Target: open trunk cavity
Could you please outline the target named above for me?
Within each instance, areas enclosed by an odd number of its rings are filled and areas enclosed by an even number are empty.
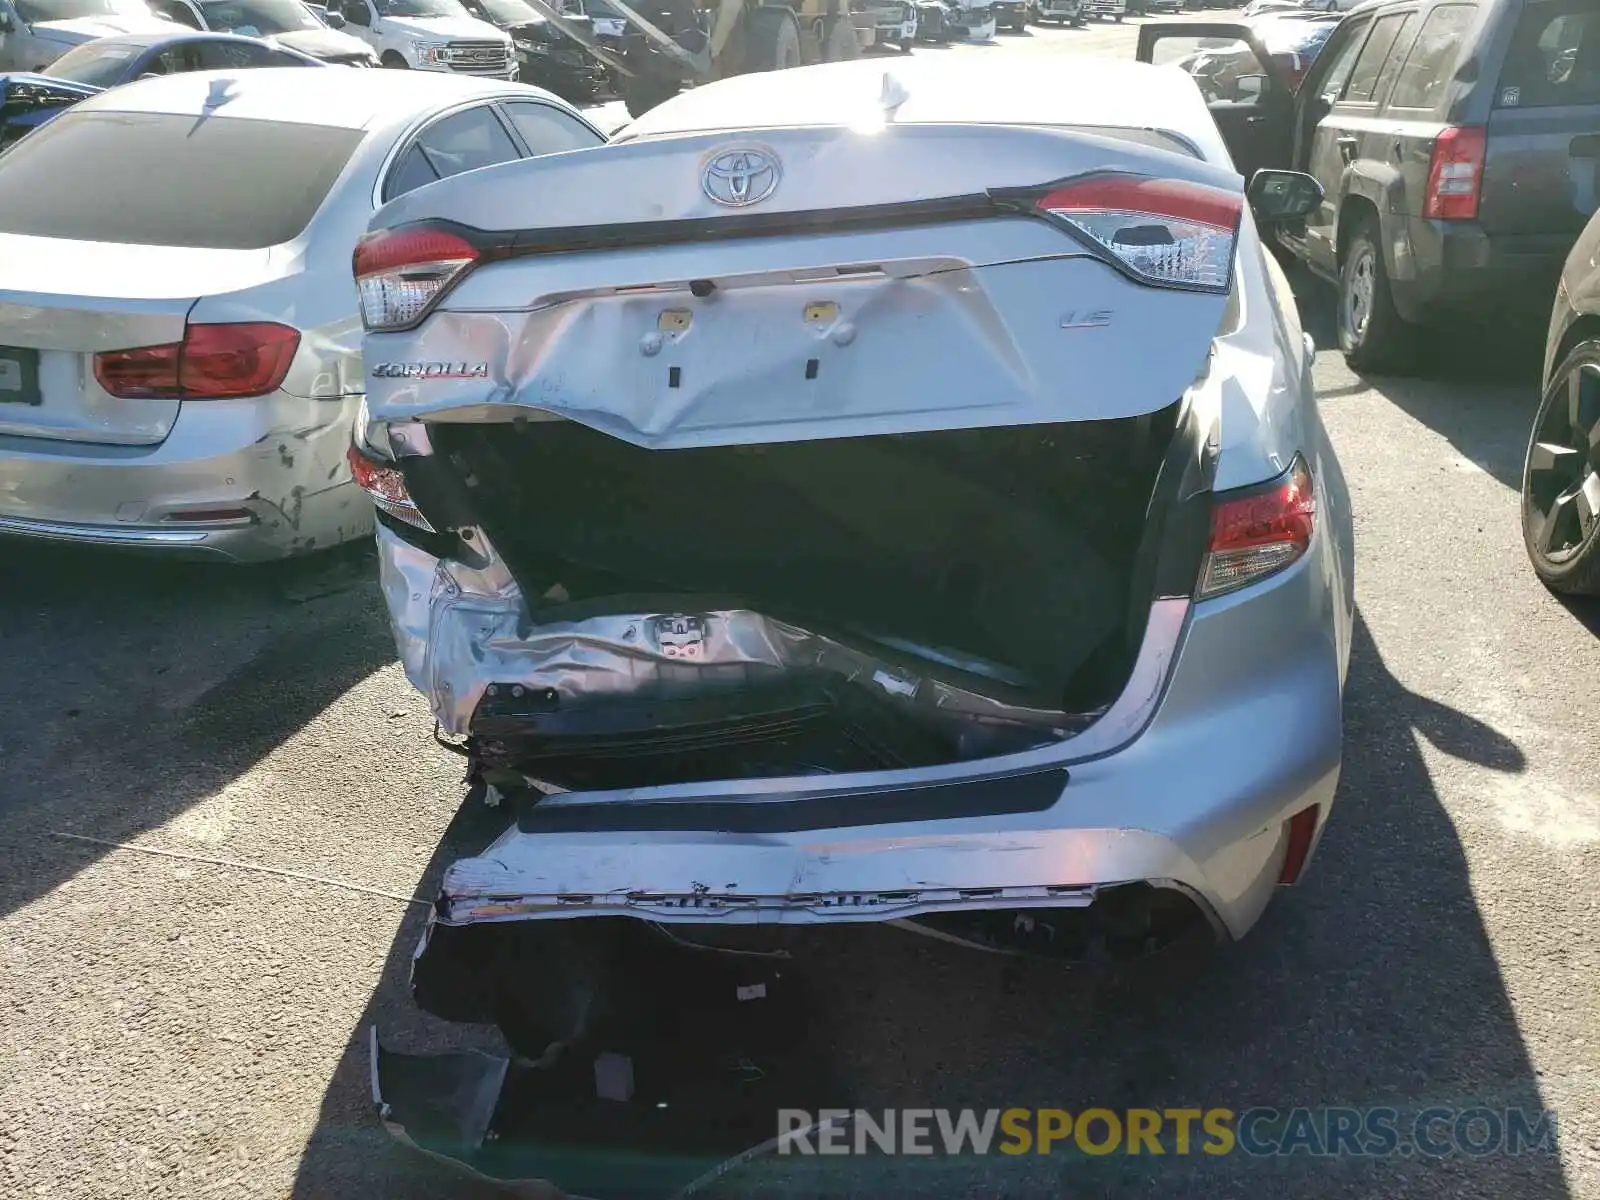
[[[453,507],[483,529],[515,577],[529,606],[528,639],[554,627],[586,631],[565,640],[548,688],[510,680],[487,688],[470,730],[486,760],[565,787],[593,788],[933,765],[1013,751],[1072,734],[1114,701],[1129,677],[1154,596],[1163,542],[1185,541],[1180,594],[1187,594],[1202,546],[1168,519],[1197,460],[1187,410],[1178,403],[1143,417],[731,447],[648,451],[565,419],[433,424],[433,457],[406,461],[423,508]],[[621,615],[610,648],[632,642],[666,668],[619,681],[617,656],[584,653],[594,618]],[[717,649],[740,640],[739,615],[777,623],[793,636],[782,666]],[[981,704],[952,704],[950,688]]]

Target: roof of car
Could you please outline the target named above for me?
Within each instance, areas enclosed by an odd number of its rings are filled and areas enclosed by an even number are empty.
[[[254,44],[266,44],[261,39],[220,32],[180,29],[169,32],[146,32],[110,35],[84,44],[95,45],[149,46],[157,44],[178,43],[197,40],[216,41],[236,41]]]
[[[551,98],[537,88],[443,72],[336,69],[313,71],[298,67],[193,72],[134,82],[80,102],[75,110],[164,113],[191,116],[211,115],[359,129],[408,120],[421,110],[481,96],[517,94]]]
[[[1224,153],[1216,127],[1192,78],[1180,69],[1125,60],[1055,56],[959,56],[919,55],[903,61],[861,60],[739,76],[689,90],[645,114],[618,134],[620,138],[651,137],[681,133],[807,126],[850,126],[872,123],[886,113],[885,95],[900,102],[891,109],[894,123],[1035,125],[1157,129],[1176,134],[1195,145],[1207,159],[1218,161]]]

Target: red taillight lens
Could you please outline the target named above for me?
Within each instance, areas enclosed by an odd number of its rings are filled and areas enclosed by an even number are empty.
[[[1450,127],[1440,132],[1434,143],[1424,199],[1424,216],[1431,219],[1452,220],[1469,220],[1477,217],[1480,187],[1486,152],[1486,133],[1482,127]]]
[[[95,378],[108,394],[121,398],[227,399],[259,396],[281,387],[299,346],[300,332],[290,327],[271,323],[189,324],[183,342],[99,353],[94,358]]]
[[[1285,568],[1304,554],[1313,535],[1315,511],[1313,480],[1304,459],[1297,457],[1290,470],[1265,488],[1253,489],[1242,495],[1220,494],[1213,503],[1210,547],[1198,594],[1202,599],[1232,591]]]
[[[352,259],[364,325],[370,331],[388,331],[406,328],[421,320],[446,291],[477,263],[481,252],[470,242],[452,231],[422,224],[368,233],[358,243]]]
[[[1229,288],[1235,239],[1244,201],[1240,193],[1185,181],[1116,174],[1104,174],[1064,183],[1036,201],[1037,212],[1065,222],[1105,248],[1138,281],[1161,286],[1221,292]]]
[[[420,511],[411,497],[401,471],[392,464],[370,457],[352,443],[346,454],[353,479],[381,510],[424,531],[434,532],[433,528]]]
[[[1320,806],[1313,804],[1295,814],[1288,821],[1286,854],[1280,873],[1279,883],[1285,885],[1295,884],[1302,873],[1317,829]]]

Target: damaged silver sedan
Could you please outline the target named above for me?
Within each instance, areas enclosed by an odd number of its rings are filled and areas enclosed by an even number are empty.
[[[304,553],[372,533],[372,508],[350,477],[346,452],[363,385],[355,296],[347,273],[350,251],[378,203],[445,174],[536,152],[522,137],[538,135],[539,150],[598,144],[604,139],[567,106],[535,89],[454,75],[270,68],[146,79],[85,99],[15,145],[0,160],[0,535],[251,562]]]
[[[434,1011],[482,1020],[481,966],[541,928],[567,941],[610,922],[704,942],[795,925],[887,921],[965,943],[1066,955],[1141,952],[1189,927],[1238,938],[1310,861],[1336,790],[1353,603],[1349,498],[1313,401],[1309,342],[1256,224],[1303,217],[1320,197],[1308,177],[1265,171],[1244,187],[1193,84],[1174,70],[1083,60],[1068,79],[1045,63],[915,61],[888,69],[862,62],[737,78],[690,92],[650,113],[606,147],[465,175],[381,209],[356,254],[370,392],[351,460],[378,507],[383,587],[406,670],[509,823],[492,845],[449,866],[413,984]]]

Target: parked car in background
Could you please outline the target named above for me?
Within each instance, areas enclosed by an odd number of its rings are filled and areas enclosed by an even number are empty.
[[[902,54],[910,53],[917,39],[918,19],[915,5],[908,0],[867,0],[864,9],[872,14],[874,29],[874,45],[881,48],[894,43]]]
[[[997,28],[995,12],[989,0],[946,0],[947,20],[953,37],[971,41],[987,41],[994,38]]]
[[[1293,12],[1304,11],[1304,7],[1299,0],[1252,0],[1244,8],[1241,15],[1246,19],[1250,20],[1275,12]]]
[[[583,103],[594,99],[606,83],[606,68],[576,40],[522,0],[460,0],[463,6],[473,17],[495,26],[510,35],[517,60],[519,81],[542,87],[573,103]],[[563,20],[592,32],[592,21],[583,14],[563,14]]]
[[[511,971],[616,945],[619,924],[705,942],[740,930],[746,950],[782,947],[781,934],[900,922],[964,944],[1071,957],[1136,956],[1185,937],[1239,939],[1315,856],[1341,773],[1342,696],[1354,620],[1350,499],[1314,400],[1310,343],[1258,230],[1315,204],[1315,181],[1283,171],[1241,181],[1196,90],[1178,74],[1083,57],[1065,72],[1052,55],[920,55],[895,71],[906,98],[883,124],[877,62],[844,63],[746,75],[689,90],[640,117],[611,147],[447,179],[382,208],[354,254],[372,382],[352,453],[378,507],[380,578],[402,664],[506,822],[493,844],[446,865],[411,978],[415,1000],[446,1020],[500,1020],[516,1055],[536,1056],[569,1026],[570,990],[513,986]],[[467,1128],[467,1087],[417,1112],[384,1090],[386,1122]],[[629,1195],[557,1177],[563,1194]],[[392,1078],[375,1037],[374,1078]]]
[[[1084,26],[1083,0],[1038,0],[1040,4],[1038,22],[1042,24],[1049,22],[1077,27]]]
[[[225,34],[178,32],[171,34],[149,34],[100,39],[74,48],[51,65],[50,75],[16,74],[0,77],[0,149],[4,149],[81,100],[105,90],[149,76],[208,70],[295,66],[324,67],[326,62],[264,41]]]
[[[1557,290],[1547,336],[1542,377],[1545,390],[1533,423],[1522,479],[1521,522],[1526,548],[1536,573],[1552,589],[1563,594],[1600,595],[1600,215],[1592,218],[1567,257]]]
[[[519,72],[510,36],[492,24],[474,17],[456,0],[330,0],[329,12],[337,11],[346,21],[345,29],[371,47],[384,67],[456,73],[513,81]]]
[[[143,32],[172,32],[172,24],[153,14],[140,0],[0,0],[0,70],[40,72],[74,46],[102,37]]]
[[[1128,11],[1127,0],[1084,0],[1084,10],[1087,15],[1102,19],[1108,17],[1120,24]]]
[[[153,10],[170,20],[195,29],[233,33],[262,39],[338,65],[371,66],[377,63],[377,56],[363,41],[333,27],[345,25],[343,17],[336,14],[318,15],[316,10],[298,0],[148,0]]]
[[[1140,56],[1148,58],[1207,36],[1249,42],[1262,90],[1252,96],[1216,96],[1210,106],[1242,169],[1271,165],[1304,169],[1323,183],[1325,202],[1304,224],[1278,230],[1279,243],[1339,287],[1338,339],[1353,366],[1371,370],[1400,369],[1410,363],[1418,328],[1515,321],[1545,310],[1568,252],[1596,208],[1600,129],[1600,10],[1589,0],[1382,0],[1343,17],[1298,92],[1250,26],[1197,23],[1150,25],[1141,30]]]
[[[1008,29],[1014,32],[1024,32],[1028,23],[1035,18],[1034,0],[992,0],[992,7],[995,17],[997,29]]]
[[[951,39],[951,24],[948,18],[948,10],[945,0],[915,0],[917,23],[917,40],[937,44],[947,44]]]
[[[185,74],[137,82],[84,99],[0,155],[0,534],[252,560],[312,551],[371,531],[371,507],[351,481],[345,452],[364,388],[355,295],[348,285],[349,253],[376,205],[453,173],[544,153],[596,145],[605,139],[573,109],[538,89],[435,73],[407,76],[385,71],[268,69]]]

